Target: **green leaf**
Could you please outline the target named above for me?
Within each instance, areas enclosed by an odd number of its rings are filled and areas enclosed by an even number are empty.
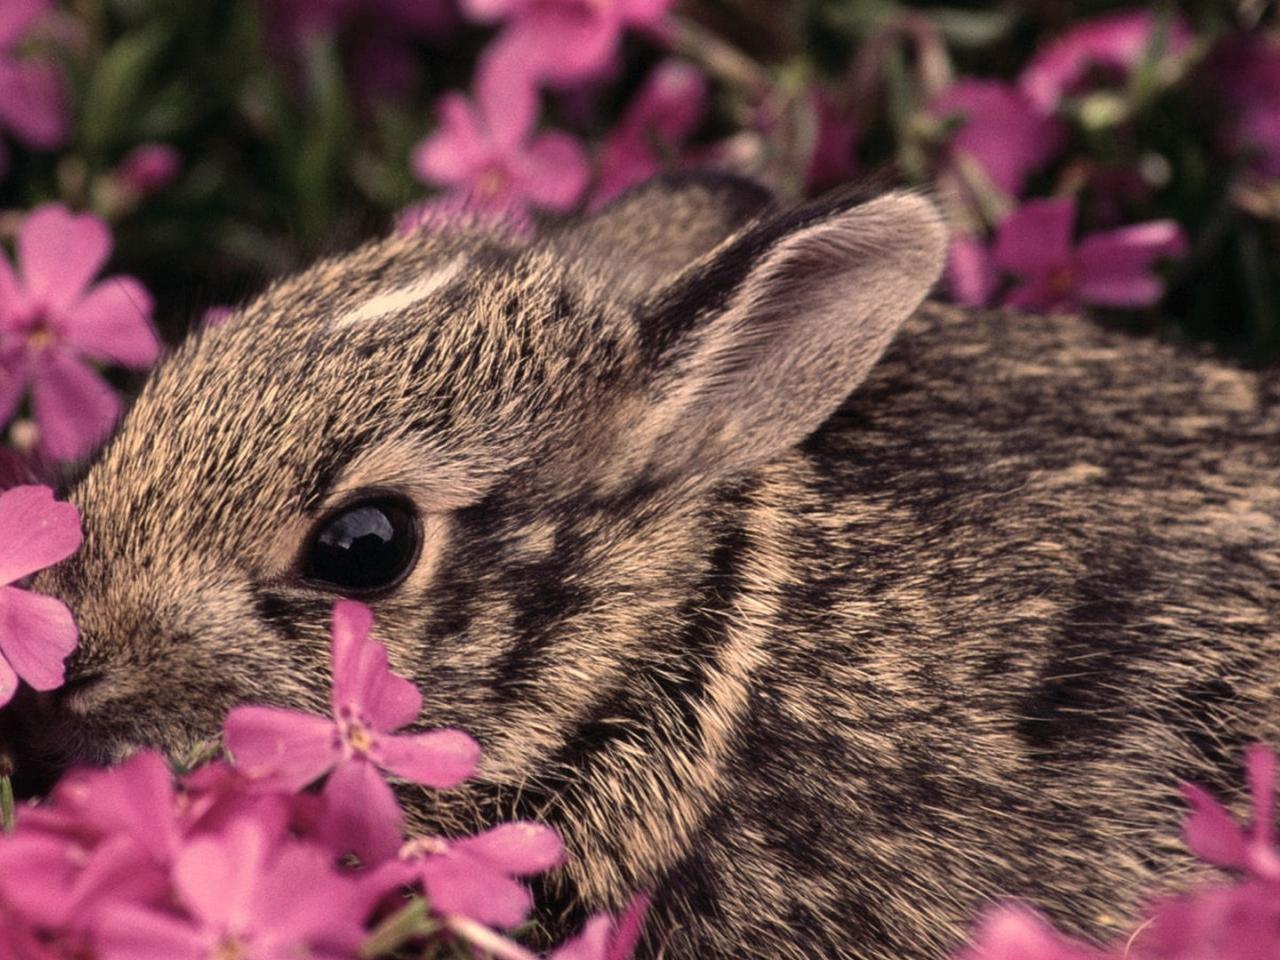
[[[925,14],[948,43],[963,49],[976,49],[990,46],[1005,38],[1017,23],[1019,18],[1016,8],[1009,6],[1000,6],[991,8],[967,9],[945,7],[926,10]]]
[[[7,833],[14,829],[15,821],[15,802],[10,776],[4,775],[0,777],[0,829]]]
[[[359,950],[360,960],[371,960],[389,953],[409,941],[429,936],[440,929],[440,923],[428,913],[426,901],[419,897],[414,897],[411,901],[376,927]]]

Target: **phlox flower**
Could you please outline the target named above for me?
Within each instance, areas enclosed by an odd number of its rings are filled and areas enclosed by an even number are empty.
[[[1020,279],[1005,300],[1008,305],[1031,310],[1068,310],[1083,304],[1108,307],[1140,307],[1154,304],[1163,294],[1163,283],[1149,271],[1157,259],[1182,257],[1186,251],[1186,239],[1181,227],[1169,220],[1155,221],[1087,235],[1075,246],[1072,239],[1077,207],[1073,199],[1031,200],[1001,222],[993,252],[995,265]]]
[[[953,168],[965,159],[976,164],[991,182],[1006,194],[1016,197],[1021,194],[1030,175],[1044,167],[1060,150],[1065,139],[1065,130],[1060,120],[1037,111],[1023,93],[1015,87],[996,81],[967,78],[958,81],[933,100],[929,107],[930,114],[939,119],[957,118],[961,123],[949,142],[947,166]]]
[[[462,11],[473,19],[484,22],[507,21],[507,26],[496,44],[503,52],[528,67],[534,78],[560,84],[591,77],[603,71],[615,58],[623,31],[630,27],[648,27],[657,24],[674,0],[462,0]]]
[[[482,59],[477,71],[474,100],[460,93],[446,94],[439,102],[441,127],[418,144],[413,153],[413,169],[424,182],[450,188],[454,195],[466,195],[471,205],[519,220],[527,219],[529,207],[565,212],[576,204],[586,186],[590,169],[582,145],[568,134],[553,132],[532,136],[537,119],[538,95],[517,63],[507,57],[491,55]]]
[[[677,159],[680,148],[702,121],[707,109],[708,87],[705,77],[692,65],[676,60],[666,60],[655,66],[615,127],[603,143],[600,153],[600,177],[591,205],[600,206],[614,198],[628,187],[648,179],[663,170],[665,161]]]
[[[277,707],[241,706],[230,711],[224,725],[225,742],[240,770],[267,789],[295,791],[329,773],[323,792],[330,832],[346,840],[347,847],[371,865],[394,855],[403,833],[403,814],[389,785],[378,772],[379,768],[410,781],[436,788],[452,787],[471,774],[480,752],[476,742],[459,730],[443,730],[414,734],[393,734],[418,718],[422,696],[410,681],[390,673],[385,648],[368,637],[373,617],[367,606],[351,601],[338,601],[333,609],[331,719]]]
[[[1123,82],[1144,61],[1161,25],[1158,16],[1149,10],[1138,10],[1100,16],[1086,22],[1048,43],[1033,56],[1019,77],[1018,85],[1036,108],[1045,113],[1053,112],[1064,97],[1076,93],[1090,76],[1099,73],[1116,76]],[[1190,45],[1192,33],[1186,23],[1175,16],[1166,25],[1160,54],[1178,56]]]
[[[17,275],[0,256],[0,424],[9,420],[30,384],[41,453],[55,461],[70,461],[87,455],[107,436],[119,414],[120,404],[115,392],[85,360],[90,360],[143,369],[156,360],[160,346],[150,324],[153,300],[137,280],[124,276],[109,277],[89,286],[111,252],[111,236],[105,223],[92,214],[74,215],[59,205],[46,205],[30,213],[20,227],[17,240]]]
[[[67,120],[62,81],[54,65],[16,56],[14,50],[26,37],[34,24],[52,9],[50,0],[5,0],[0,5],[0,129],[6,129],[20,142],[38,149],[49,149],[59,146],[67,136]],[[0,141],[0,177],[9,164],[7,152]]]
[[[999,280],[990,249],[981,239],[973,235],[960,233],[952,238],[949,248],[945,276],[945,280],[951,299],[958,303],[973,307],[986,307],[991,305]]]
[[[12,586],[27,575],[65,559],[79,548],[82,538],[78,512],[72,504],[54,501],[51,489],[43,486],[16,486],[0,494],[0,707],[13,697],[20,678],[38,691],[59,687],[64,679],[63,659],[75,648],[79,635],[70,611],[61,601]]]
[[[175,860],[172,879],[175,895],[186,915],[123,903],[98,918],[94,928],[97,956],[104,960],[278,960],[285,957],[306,957],[312,960],[349,960],[362,940],[362,921],[369,905],[358,884],[335,873],[327,853],[305,845],[272,837],[259,821],[248,819],[229,825],[223,833],[200,836],[188,843]]]
[[[810,91],[810,101],[816,125],[813,148],[806,173],[806,184],[810,191],[820,191],[854,179],[858,171],[857,150],[861,131],[849,116],[849,111],[841,106],[829,92],[819,86]]]
[[[1224,138],[1228,149],[1251,155],[1254,168],[1265,176],[1280,177],[1280,42],[1271,33],[1259,32],[1228,37],[1215,48],[1206,66],[1204,77],[1208,87],[1215,95],[1215,105],[1225,112]]]
[[[544,872],[557,865],[563,858],[563,847],[556,833],[548,827],[529,822],[518,822],[498,826],[475,836],[452,840],[436,837],[419,837],[406,844],[399,854],[406,867],[401,880],[420,879],[428,901],[435,912],[446,917],[463,916],[487,925],[507,929],[517,926],[527,917],[532,902],[528,890],[512,878]]]
[[[176,149],[165,143],[147,143],[134,148],[122,160],[114,172],[114,176],[124,189],[136,196],[146,196],[163,189],[173,182],[181,172],[182,160]]]

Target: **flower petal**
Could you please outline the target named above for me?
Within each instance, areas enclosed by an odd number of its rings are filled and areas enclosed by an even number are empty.
[[[497,154],[504,157],[517,150],[536,124],[539,98],[535,76],[528,67],[529,61],[518,48],[506,43],[500,38],[480,60],[475,77],[476,104],[483,119],[488,138]]]
[[[171,916],[130,904],[121,904],[105,912],[95,925],[94,934],[95,957],[105,960],[206,960],[208,950],[205,937],[191,925]]]
[[[6,0],[0,7],[0,50],[7,50],[22,40],[38,18],[47,13],[50,7],[50,0]]]
[[[590,167],[583,148],[575,138],[561,133],[546,133],[535,140],[522,155],[511,158],[511,168],[519,191],[537,205],[553,211],[566,211],[577,203],[590,178]]]
[[[442,729],[419,734],[382,736],[378,740],[378,748],[374,758],[379,765],[403,779],[437,789],[444,789],[454,786],[471,775],[480,756],[480,747],[470,736],[460,730]]]
[[[29,146],[39,149],[50,149],[60,146],[68,136],[64,88],[61,76],[53,64],[33,61],[6,61],[0,58],[0,121],[12,130],[17,138]]]
[[[532,904],[531,895],[522,885],[508,877],[463,854],[449,852],[423,860],[420,869],[427,898],[433,910],[444,915],[463,915],[491,926],[508,929],[519,925],[527,916]]]
[[[263,826],[254,820],[246,818],[233,822],[223,833],[200,837],[190,842],[174,862],[173,883],[184,905],[206,926],[244,928],[253,915],[258,884],[268,858],[270,843]]]
[[[531,875],[548,870],[562,862],[564,855],[563,844],[554,829],[527,820],[500,825],[476,835],[451,842],[451,846],[492,864],[510,875]]]
[[[62,205],[43,205],[29,214],[19,229],[17,247],[21,274],[30,297],[56,310],[66,309],[79,300],[93,278],[102,268],[112,248],[110,232],[103,220],[91,214],[74,215]]]
[[[1193,810],[1184,825],[1184,838],[1190,851],[1202,859],[1217,866],[1242,868],[1245,864],[1247,842],[1243,831],[1232,815],[1209,793],[1198,785],[1184,784],[1181,789],[1184,798]]]
[[[46,486],[33,485],[14,487],[0,494],[0,586],[13,583],[30,574],[65,559],[79,548],[83,537],[77,508],[73,504],[55,500],[52,490]]]
[[[16,673],[5,658],[2,652],[0,652],[0,707],[3,707],[11,701],[17,690],[19,680]]]
[[[1270,844],[1274,833],[1273,813],[1276,784],[1276,758],[1274,752],[1265,744],[1253,744],[1245,750],[1246,776],[1251,796],[1253,812],[1252,821],[1255,843]]]
[[[964,305],[982,308],[990,305],[997,283],[997,274],[989,251],[982,241],[971,235],[960,234],[954,237],[950,246],[946,274],[947,282],[952,299]]]
[[[58,349],[45,350],[32,359],[32,407],[39,430],[39,444],[42,455],[59,462],[75,461],[89,455],[109,436],[119,417],[121,403],[114,390],[92,369],[82,361]]]
[[[364,605],[351,601],[340,601],[334,605],[332,644],[333,679],[331,701],[335,717],[360,717],[376,731],[392,731],[413,722],[421,710],[421,695],[413,683],[390,672],[386,651],[382,644],[369,638],[373,613]]]
[[[1076,213],[1076,205],[1073,199],[1030,200],[1006,218],[1000,226],[995,244],[994,259],[996,264],[1006,270],[1024,277],[1042,274],[1071,265],[1072,234]]]
[[[358,757],[338,764],[322,791],[326,806],[325,819],[327,830],[338,848],[354,852],[366,867],[377,865],[395,856],[403,836],[404,817],[392,790],[372,763]]]
[[[225,742],[234,759],[236,767],[249,777],[282,790],[297,791],[316,780],[333,766],[340,754],[334,723],[329,719],[286,709],[258,706],[243,706],[231,709],[224,722]]]
[[[28,365],[26,353],[22,347],[6,348],[3,334],[0,334],[0,428],[12,418],[25,394],[28,386]]]
[[[94,286],[87,295],[57,319],[55,327],[63,344],[75,348],[96,360],[114,362],[130,368],[144,368],[152,364],[159,354],[159,343],[150,323],[153,306],[152,298],[143,286],[132,277],[118,276],[106,279]]]
[[[474,175],[491,161],[492,150],[475,108],[465,96],[455,93],[442,96],[438,105],[440,124],[436,131],[421,141],[413,151],[412,165],[415,172],[423,182],[452,186],[468,184]]]
[[[71,612],[63,602],[54,598],[11,587],[0,587],[0,651],[20,678],[37,690],[51,690],[61,685],[64,679],[64,660],[77,646],[78,632]]]

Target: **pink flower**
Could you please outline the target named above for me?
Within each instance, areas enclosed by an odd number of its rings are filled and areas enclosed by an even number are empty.
[[[528,914],[532,902],[527,889],[511,878],[544,872],[557,865],[563,857],[563,847],[554,830],[534,823],[518,822],[498,826],[475,836],[452,840],[436,837],[416,838],[405,845],[400,855],[412,869],[408,875],[422,880],[427,899],[434,911],[445,916],[461,915],[491,926],[510,929],[521,923]]]
[[[476,205],[520,219],[527,216],[529,206],[565,212],[577,202],[586,185],[590,170],[580,143],[564,133],[549,132],[530,139],[537,117],[537,93],[515,63],[492,55],[483,59],[477,71],[475,101],[461,94],[446,94],[440,101],[441,127],[415,147],[412,166],[423,181],[451,188],[455,193],[468,194]]]
[[[115,176],[126,189],[136,195],[145,196],[165,188],[177,177],[181,169],[181,157],[172,146],[160,143],[151,143],[139,146],[128,153],[116,169]]]
[[[700,71],[688,64],[675,60],[666,60],[654,67],[620,121],[602,145],[600,155],[600,179],[592,201],[592,207],[602,206],[629,187],[659,173],[673,160],[678,161],[680,148],[701,122],[706,112],[708,95],[707,83]]]
[[[1102,960],[1104,955],[1101,951],[1071,941],[1057,933],[1040,915],[1029,909],[1018,906],[1006,906],[991,911],[980,923],[974,933],[971,946],[958,955],[957,960]]]
[[[997,81],[962,79],[944,91],[930,104],[929,111],[937,119],[958,118],[961,124],[950,141],[950,165],[954,167],[959,156],[977,164],[993,184],[1011,196],[1020,196],[1031,174],[1043,168],[1060,150],[1065,139],[1065,129],[1059,119],[1038,113],[1025,95],[1016,88]]]
[[[674,0],[463,0],[462,9],[467,16],[483,22],[508,21],[508,26],[496,43],[505,52],[527,66],[534,78],[560,84],[590,77],[604,70],[615,57],[622,33],[628,27],[653,27],[665,14]]]
[[[1092,74],[1103,72],[1125,79],[1149,54],[1160,24],[1159,18],[1147,9],[1101,16],[1089,21],[1048,43],[1038,51],[1025,68],[1018,81],[1022,90],[1037,109],[1046,113],[1054,111],[1063,98],[1079,91],[1083,82]],[[1173,18],[1166,27],[1159,55],[1181,55],[1191,43],[1191,31],[1180,18]]]
[[[1021,279],[1005,300],[1008,305],[1031,310],[1065,310],[1084,304],[1108,307],[1139,307],[1154,304],[1164,292],[1162,282],[1149,271],[1156,259],[1181,257],[1186,251],[1186,238],[1180,227],[1172,221],[1155,221],[1085,236],[1077,247],[1071,244],[1077,204],[1071,199],[1031,200],[1004,220],[996,238],[994,264]]]
[[[325,960],[353,957],[363,935],[361,924],[367,905],[357,885],[335,874],[326,853],[300,844],[275,841],[257,821],[243,820],[229,826],[223,834],[197,837],[178,855],[173,872],[174,891],[187,916],[121,903],[98,918],[95,928],[98,956],[106,960],[205,960],[221,957],[260,960],[297,956]]]
[[[403,814],[388,783],[378,774],[378,767],[412,782],[438,788],[451,787],[472,774],[480,749],[470,737],[458,730],[439,730],[426,733],[391,735],[417,718],[422,696],[412,683],[390,672],[384,646],[368,638],[373,616],[366,606],[352,601],[340,601],[333,607],[331,719],[279,708],[248,706],[232,709],[224,724],[225,741],[239,768],[269,789],[296,791],[332,771],[323,790],[331,832],[345,838],[366,863],[379,862],[394,854],[402,836]]]
[[[33,572],[63,560],[79,548],[82,538],[78,512],[72,504],[54,501],[51,489],[41,486],[17,486],[0,494],[0,706],[8,702],[16,690],[19,677],[37,690],[52,690],[64,682],[63,661],[77,645],[78,633],[70,611],[61,601],[11,586]]]
[[[579,936],[560,947],[550,955],[549,960],[627,960],[633,953],[643,931],[643,923],[650,901],[648,896],[640,896],[635,899],[616,923],[607,914],[598,914],[590,919]]]
[[[53,65],[15,57],[14,51],[37,21],[47,13],[51,6],[49,0],[5,0],[0,5],[0,127],[7,128],[15,138],[33,148],[50,149],[60,145],[67,135],[67,122],[61,78]],[[7,153],[0,143],[0,176],[7,166]]]
[[[123,276],[110,277],[90,286],[112,248],[108,226],[90,213],[76,216],[57,204],[39,207],[24,220],[17,239],[19,274],[16,278],[7,261],[0,256],[0,423],[9,420],[30,383],[41,452],[52,460],[67,461],[86,456],[108,435],[119,414],[119,401],[113,389],[85,362],[85,358],[135,368],[147,368],[158,356],[159,344],[150,324],[151,297],[137,280]]]

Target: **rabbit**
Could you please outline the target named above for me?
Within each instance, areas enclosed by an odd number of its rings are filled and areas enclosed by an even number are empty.
[[[540,936],[553,941],[590,913],[653,892],[641,957],[936,958],[957,947],[978,910],[1006,896],[1034,903],[1072,933],[1106,939],[1130,923],[1153,890],[1176,888],[1197,874],[1180,838],[1180,779],[1230,792],[1244,744],[1277,737],[1280,664],[1280,379],[1077,318],[961,309],[926,300],[944,266],[949,231],[929,199],[907,191],[845,192],[787,210],[751,182],[707,174],[655,179],[596,214],[522,240],[476,226],[376,241],[279,282],[221,326],[196,332],[154,371],[113,441],[68,494],[83,514],[84,547],[33,584],[72,605],[82,634],[64,689],[26,707],[16,722],[23,750],[59,761],[116,759],[145,744],[180,754],[217,733],[228,708],[248,701],[327,712],[329,610],[344,595],[370,604],[393,667],[422,687],[421,728],[460,726],[484,747],[477,778],[447,793],[406,792],[415,828],[451,832],[528,816],[556,827],[571,855],[540,887]]]

